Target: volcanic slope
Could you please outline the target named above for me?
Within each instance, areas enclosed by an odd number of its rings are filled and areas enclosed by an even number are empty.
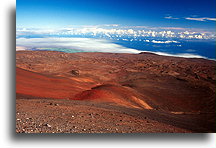
[[[95,84],[94,82],[78,81],[74,80],[64,77],[54,76],[45,74],[41,74],[36,72],[33,72],[16,67],[16,93],[26,95],[40,97],[49,98],[64,99],[68,99],[74,96],[76,93],[81,92],[94,86]]]
[[[48,51],[17,51],[16,54],[16,86],[17,98],[42,98],[65,99],[81,101],[92,101],[99,104],[104,103],[114,106],[125,107],[132,110],[134,109],[142,111],[146,110],[158,112],[156,120],[162,122],[166,122],[162,117],[167,113],[171,120],[175,120],[176,116],[193,116],[193,122],[198,124],[199,120],[204,132],[208,132],[215,129],[210,126],[208,129],[208,125],[213,125],[215,121],[214,119],[215,111],[215,61],[200,59],[190,59],[171,57],[160,56],[153,54],[146,53],[136,54],[98,53],[68,53]],[[188,125],[184,123],[180,124],[184,118],[180,119],[176,122],[175,126],[186,128]],[[201,114],[205,114],[205,120],[208,124],[201,123]],[[203,131],[197,127],[199,124],[194,125],[194,131]],[[170,121],[169,124],[174,121]]]

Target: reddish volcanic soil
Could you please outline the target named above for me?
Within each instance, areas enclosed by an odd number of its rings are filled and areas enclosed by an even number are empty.
[[[92,83],[84,82],[78,82],[67,78],[55,76],[50,76],[37,73],[28,71],[17,67],[16,70],[16,80],[17,84],[16,86],[17,90],[15,91],[19,94],[22,94],[36,96],[41,97],[52,98],[65,99],[73,97],[73,95],[77,93],[77,92],[81,92],[94,86]]]
[[[114,133],[118,132],[122,133],[141,132],[215,132],[215,61],[200,59],[191,59],[161,56],[148,53],[135,54],[99,53],[68,53],[49,51],[16,51],[16,91],[17,95],[16,104],[17,117],[16,128],[16,132],[38,133],[44,132],[97,133]]]

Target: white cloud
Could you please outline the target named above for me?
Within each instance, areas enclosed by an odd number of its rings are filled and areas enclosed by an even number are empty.
[[[207,20],[216,21],[216,18],[204,18]]]
[[[16,51],[25,50],[28,48],[21,46],[16,46]]]
[[[39,48],[37,49],[48,48],[61,48],[74,49],[81,50],[87,52],[103,52],[122,53],[134,53],[147,52],[154,53],[159,55],[168,56],[180,57],[191,58],[207,58],[199,55],[185,53],[181,54],[170,54],[162,52],[141,51],[134,49],[125,47],[111,42],[103,39],[99,39],[81,38],[32,38],[28,39],[24,38],[19,38],[15,41],[17,41],[17,50],[25,50],[33,48]]]
[[[21,35],[25,35],[40,34],[47,34],[56,33],[63,30],[64,29],[59,30],[53,29],[45,29],[31,28],[19,28],[16,30],[16,34],[17,36]]]
[[[71,28],[73,27],[57,28],[54,29],[50,28],[40,28],[42,29],[36,28],[17,28],[16,36],[17,38],[27,36],[37,36],[50,37],[57,36],[61,37],[70,36],[88,36],[95,38],[97,35],[97,38],[104,38],[104,37],[112,39],[114,38],[119,39],[124,36],[124,37],[128,36],[136,38],[145,37],[160,37],[165,38],[163,37],[170,38],[189,38],[210,39],[215,38],[215,32],[211,32],[207,33],[207,31],[182,28],[174,27],[164,27],[142,28],[138,28],[141,27],[145,27],[143,26],[128,26],[128,28],[114,27],[108,27],[108,28],[88,26],[89,27],[83,27]],[[185,31],[189,32],[193,31],[193,34],[184,34]],[[198,33],[200,37],[196,36],[194,32]],[[134,27],[139,27],[137,28],[132,28]]]
[[[190,20],[201,21],[206,21],[205,18],[194,18],[188,17],[184,19]]]
[[[185,51],[190,52],[195,52],[197,50],[192,49],[188,49]]]
[[[103,26],[111,27],[118,27],[120,25],[116,24],[106,24]],[[104,25],[100,25],[102,26]]]
[[[189,28],[176,27],[159,27],[160,29],[171,30],[187,30]]]
[[[187,17],[185,19],[189,20],[202,21],[216,21],[216,18],[203,17],[201,18]]]
[[[160,41],[152,40],[152,43],[158,43],[162,44],[175,43],[181,43],[177,41]]]
[[[203,58],[208,59],[206,57],[194,54],[183,53],[181,54],[171,54],[163,52],[156,52],[146,51],[142,51],[144,52],[148,52],[153,53],[158,55],[167,56],[179,57],[190,58]]]
[[[105,52],[124,53],[138,53],[141,52],[135,49],[127,48],[117,44],[115,44],[107,40],[102,39],[82,38],[28,38],[30,39],[24,38],[19,38],[15,41],[17,41],[17,46],[25,47],[26,49],[37,48],[63,48],[80,50],[88,52]]]
[[[180,18],[176,18],[171,16],[167,16],[163,18],[168,19],[178,19]]]

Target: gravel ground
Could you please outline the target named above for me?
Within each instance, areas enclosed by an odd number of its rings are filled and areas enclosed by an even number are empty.
[[[16,132],[19,133],[135,133],[170,132],[190,132],[190,131],[169,125],[157,122],[158,121],[151,120],[146,117],[142,118],[138,116],[134,116],[127,113],[120,107],[121,110],[115,110],[119,106],[114,106],[112,110],[109,104],[109,109],[102,107],[107,105],[95,104],[91,102],[78,101],[43,99],[16,99]]]

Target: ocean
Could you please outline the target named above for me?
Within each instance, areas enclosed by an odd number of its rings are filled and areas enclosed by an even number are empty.
[[[130,48],[136,49],[142,51],[161,52],[170,54],[175,55],[182,54],[186,54],[199,55],[203,57],[205,57],[209,59],[216,59],[216,41],[214,40],[204,40],[192,39],[194,40],[173,39],[178,42],[176,43],[154,43],[150,42],[132,41],[127,41],[121,40],[113,41],[114,43]],[[147,39],[150,40],[162,40],[160,39]]]

